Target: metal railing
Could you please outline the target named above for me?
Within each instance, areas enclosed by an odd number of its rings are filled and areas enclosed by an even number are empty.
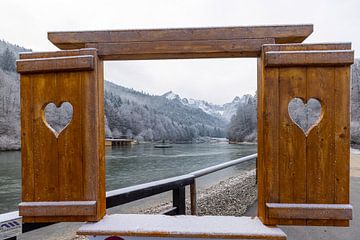
[[[256,159],[258,154],[254,154],[233,160],[220,164],[203,169],[187,174],[176,177],[169,178],[161,180],[133,186],[106,192],[106,207],[107,209],[148,197],[169,191],[172,191],[173,206],[160,214],[173,215],[184,215],[186,211],[186,202],[185,187],[190,185],[191,213],[192,215],[196,215],[196,207],[197,203],[196,190],[196,178],[198,178],[223,169],[228,168],[247,161]],[[15,227],[22,224],[22,233],[28,232],[51,225],[56,223],[21,223],[21,218],[18,214],[18,211],[0,214],[0,228]],[[2,239],[9,240],[17,240],[16,235]]]

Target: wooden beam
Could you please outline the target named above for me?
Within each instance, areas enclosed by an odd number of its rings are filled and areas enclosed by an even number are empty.
[[[276,203],[266,203],[266,207],[268,208],[268,213],[270,218],[285,219],[325,219],[348,220],[352,220],[352,206],[349,204],[298,204]]]
[[[19,59],[32,59],[47,58],[66,57],[84,55],[95,55],[97,54],[97,50],[93,48],[82,48],[84,49],[68,50],[55,51],[45,52],[23,52],[19,53]]]
[[[133,43],[132,48],[136,48],[139,44],[145,46],[154,42],[171,45],[172,42],[178,42],[175,44],[180,44],[183,49],[189,46],[189,42],[198,41],[217,41],[221,40],[228,41],[233,40],[256,39],[272,39],[273,43],[299,43],[306,39],[313,31],[313,25],[280,25],[276,26],[261,26],[239,27],[224,27],[202,28],[165,29],[129,30],[93,31],[65,32],[48,32],[48,39],[55,45],[63,50],[83,48],[98,44],[116,44]],[[197,57],[189,54],[185,53],[182,57],[186,58]],[[260,56],[260,53],[257,49],[252,55]],[[166,47],[160,54],[168,54]],[[181,41],[186,41],[182,44],[178,43]],[[197,51],[202,51],[200,46]],[[124,48],[123,45],[117,48]],[[205,44],[201,42],[200,45]],[[194,47],[192,44],[190,47]]]
[[[264,43],[262,52],[277,51],[301,51],[330,50],[351,50],[351,43],[349,42],[342,42],[338,43],[301,43],[281,44],[265,44]]]
[[[35,73],[46,72],[69,71],[79,71],[90,70],[94,69],[94,57],[91,55],[85,55],[81,56],[62,57],[50,58],[28,59],[16,60],[17,70],[18,73]]]
[[[19,204],[19,215],[24,217],[29,216],[33,217],[35,216],[39,217],[50,216],[91,216],[96,214],[96,208],[97,204],[96,201],[60,201],[58,202],[23,202]]]
[[[139,42],[117,43],[108,43],[86,44],[86,47],[96,48],[100,57],[105,60],[134,60],[157,59],[173,59],[196,58],[245,57],[255,57],[260,54],[262,45],[265,44],[274,43],[274,39],[268,38],[266,39],[248,39],[226,40],[207,40],[185,41],[177,41]]]
[[[351,65],[354,61],[354,51],[350,50],[330,50],[328,51],[270,51],[265,53],[265,66],[269,67],[288,66],[303,66],[307,65],[314,66],[326,66],[347,65]]]

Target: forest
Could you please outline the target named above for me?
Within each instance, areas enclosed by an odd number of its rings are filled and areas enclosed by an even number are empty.
[[[240,97],[235,97],[233,101],[222,105],[213,104],[202,100],[181,98],[179,95],[169,92],[162,95],[152,95],[117,85],[106,80],[104,105],[105,109],[105,130],[107,138],[117,138],[122,137],[133,138],[139,141],[160,141],[165,140],[173,142],[201,142],[213,138],[227,138],[232,142],[257,142],[257,96],[248,94]],[[15,70],[15,61],[19,52],[32,51],[5,41],[0,41],[0,150],[20,149],[20,100],[19,77]],[[351,142],[354,147],[360,147],[360,61],[358,58],[352,67],[351,82]],[[46,118],[55,128],[59,127],[71,117],[71,106],[65,106],[59,113],[53,105],[46,114]],[[301,102],[295,103],[290,110],[294,112],[294,117],[299,126],[306,126],[308,122],[317,117],[315,112],[307,111],[304,117],[299,109]],[[319,108],[314,105],[313,109]]]

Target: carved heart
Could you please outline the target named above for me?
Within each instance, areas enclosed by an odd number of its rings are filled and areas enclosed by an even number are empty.
[[[303,100],[299,98],[294,98],[289,102],[288,107],[288,109],[289,115],[292,120],[298,127],[302,129],[305,135],[307,136],[313,127],[317,125],[321,120],[322,115],[321,104],[317,99],[311,98],[304,104]]]
[[[53,132],[56,137],[58,137],[61,132],[70,124],[73,114],[73,109],[72,105],[68,102],[64,102],[59,106],[55,105],[57,104],[52,103],[48,103],[43,110],[43,120],[46,126]]]

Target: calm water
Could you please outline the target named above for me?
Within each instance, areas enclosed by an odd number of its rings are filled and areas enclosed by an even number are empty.
[[[107,185],[107,190],[111,190],[165,178],[177,176],[244,156],[251,154],[256,152],[256,145],[238,145],[223,143],[205,144],[176,144],[171,148],[164,149],[154,148],[153,144],[141,144],[128,147],[108,148],[106,154],[106,163],[107,173],[106,177]],[[0,213],[16,210],[19,202],[21,188],[20,184],[21,174],[21,167],[20,152],[0,152]]]

